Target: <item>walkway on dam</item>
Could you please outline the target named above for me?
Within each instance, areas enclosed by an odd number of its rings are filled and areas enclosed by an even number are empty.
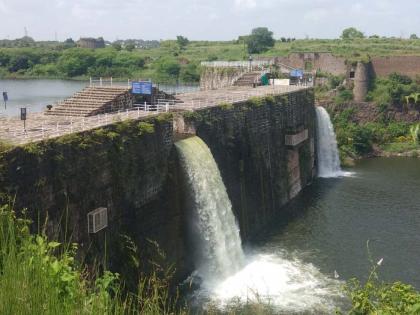
[[[141,104],[128,110],[112,113],[107,113],[89,117],[61,116],[46,115],[43,113],[29,113],[26,122],[26,131],[24,130],[23,123],[19,117],[0,118],[0,141],[16,145],[39,141],[72,133],[84,131],[104,126],[129,119],[140,119],[157,115],[163,112],[167,112],[192,111],[209,107],[217,106],[222,103],[229,103],[233,104],[245,101],[252,97],[286,94],[298,90],[306,89],[306,87],[298,86],[265,86],[256,88],[244,87],[233,87],[217,90],[201,91],[190,93],[180,94],[176,96],[177,102],[161,100],[158,105],[145,104]]]

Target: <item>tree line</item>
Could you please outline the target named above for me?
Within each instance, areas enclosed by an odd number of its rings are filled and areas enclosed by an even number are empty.
[[[71,48],[59,50],[48,48],[0,48],[0,77],[47,77],[66,78],[111,76],[118,78],[125,78],[140,77],[146,75],[151,78],[163,82],[172,82],[176,81],[191,82],[195,82],[199,80],[199,72],[197,64],[188,62],[180,63],[174,56],[161,56],[155,58],[144,56],[137,50],[123,50],[111,46],[103,49],[97,49]]]

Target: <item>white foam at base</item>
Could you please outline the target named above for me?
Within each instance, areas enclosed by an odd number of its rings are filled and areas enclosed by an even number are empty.
[[[340,289],[341,283],[324,275],[316,268],[311,264],[306,264],[296,259],[287,259],[274,255],[258,255],[253,257],[243,269],[213,287],[205,288],[206,293],[213,302],[219,305],[223,308],[233,300],[240,303],[266,303],[274,308],[285,312],[294,313],[300,312],[319,313],[328,313],[333,312],[336,308],[335,300],[341,298],[342,294]]]

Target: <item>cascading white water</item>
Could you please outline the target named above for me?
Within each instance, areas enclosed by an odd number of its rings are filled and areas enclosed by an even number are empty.
[[[320,273],[318,269],[310,264],[306,264],[296,258],[292,258],[283,252],[253,255],[245,258],[242,248],[239,230],[233,214],[231,204],[216,163],[207,145],[199,137],[192,137],[187,139],[179,141],[175,144],[180,155],[180,159],[187,178],[192,206],[192,221],[195,234],[198,239],[199,257],[197,273],[202,280],[201,290],[196,293],[196,298],[204,303],[209,300],[211,305],[217,304],[222,308],[233,300],[240,303],[265,302],[288,314],[302,313],[309,314],[331,314],[335,307],[335,299],[340,296],[338,282]]]
[[[179,141],[175,144],[181,157],[181,162],[186,173],[191,195],[194,210],[192,223],[197,235],[200,239],[199,245],[200,247],[198,271],[206,284],[209,284],[222,279],[236,272],[243,266],[244,258],[239,230],[232,209],[231,203],[216,163],[207,145],[198,137],[193,137]]]
[[[336,177],[344,175],[341,169],[336,137],[328,112],[322,107],[318,106],[316,107],[317,125],[317,139],[318,175],[320,177]]]

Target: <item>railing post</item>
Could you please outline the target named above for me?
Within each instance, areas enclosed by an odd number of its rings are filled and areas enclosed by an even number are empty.
[[[100,85],[102,88],[102,77],[100,77]]]

